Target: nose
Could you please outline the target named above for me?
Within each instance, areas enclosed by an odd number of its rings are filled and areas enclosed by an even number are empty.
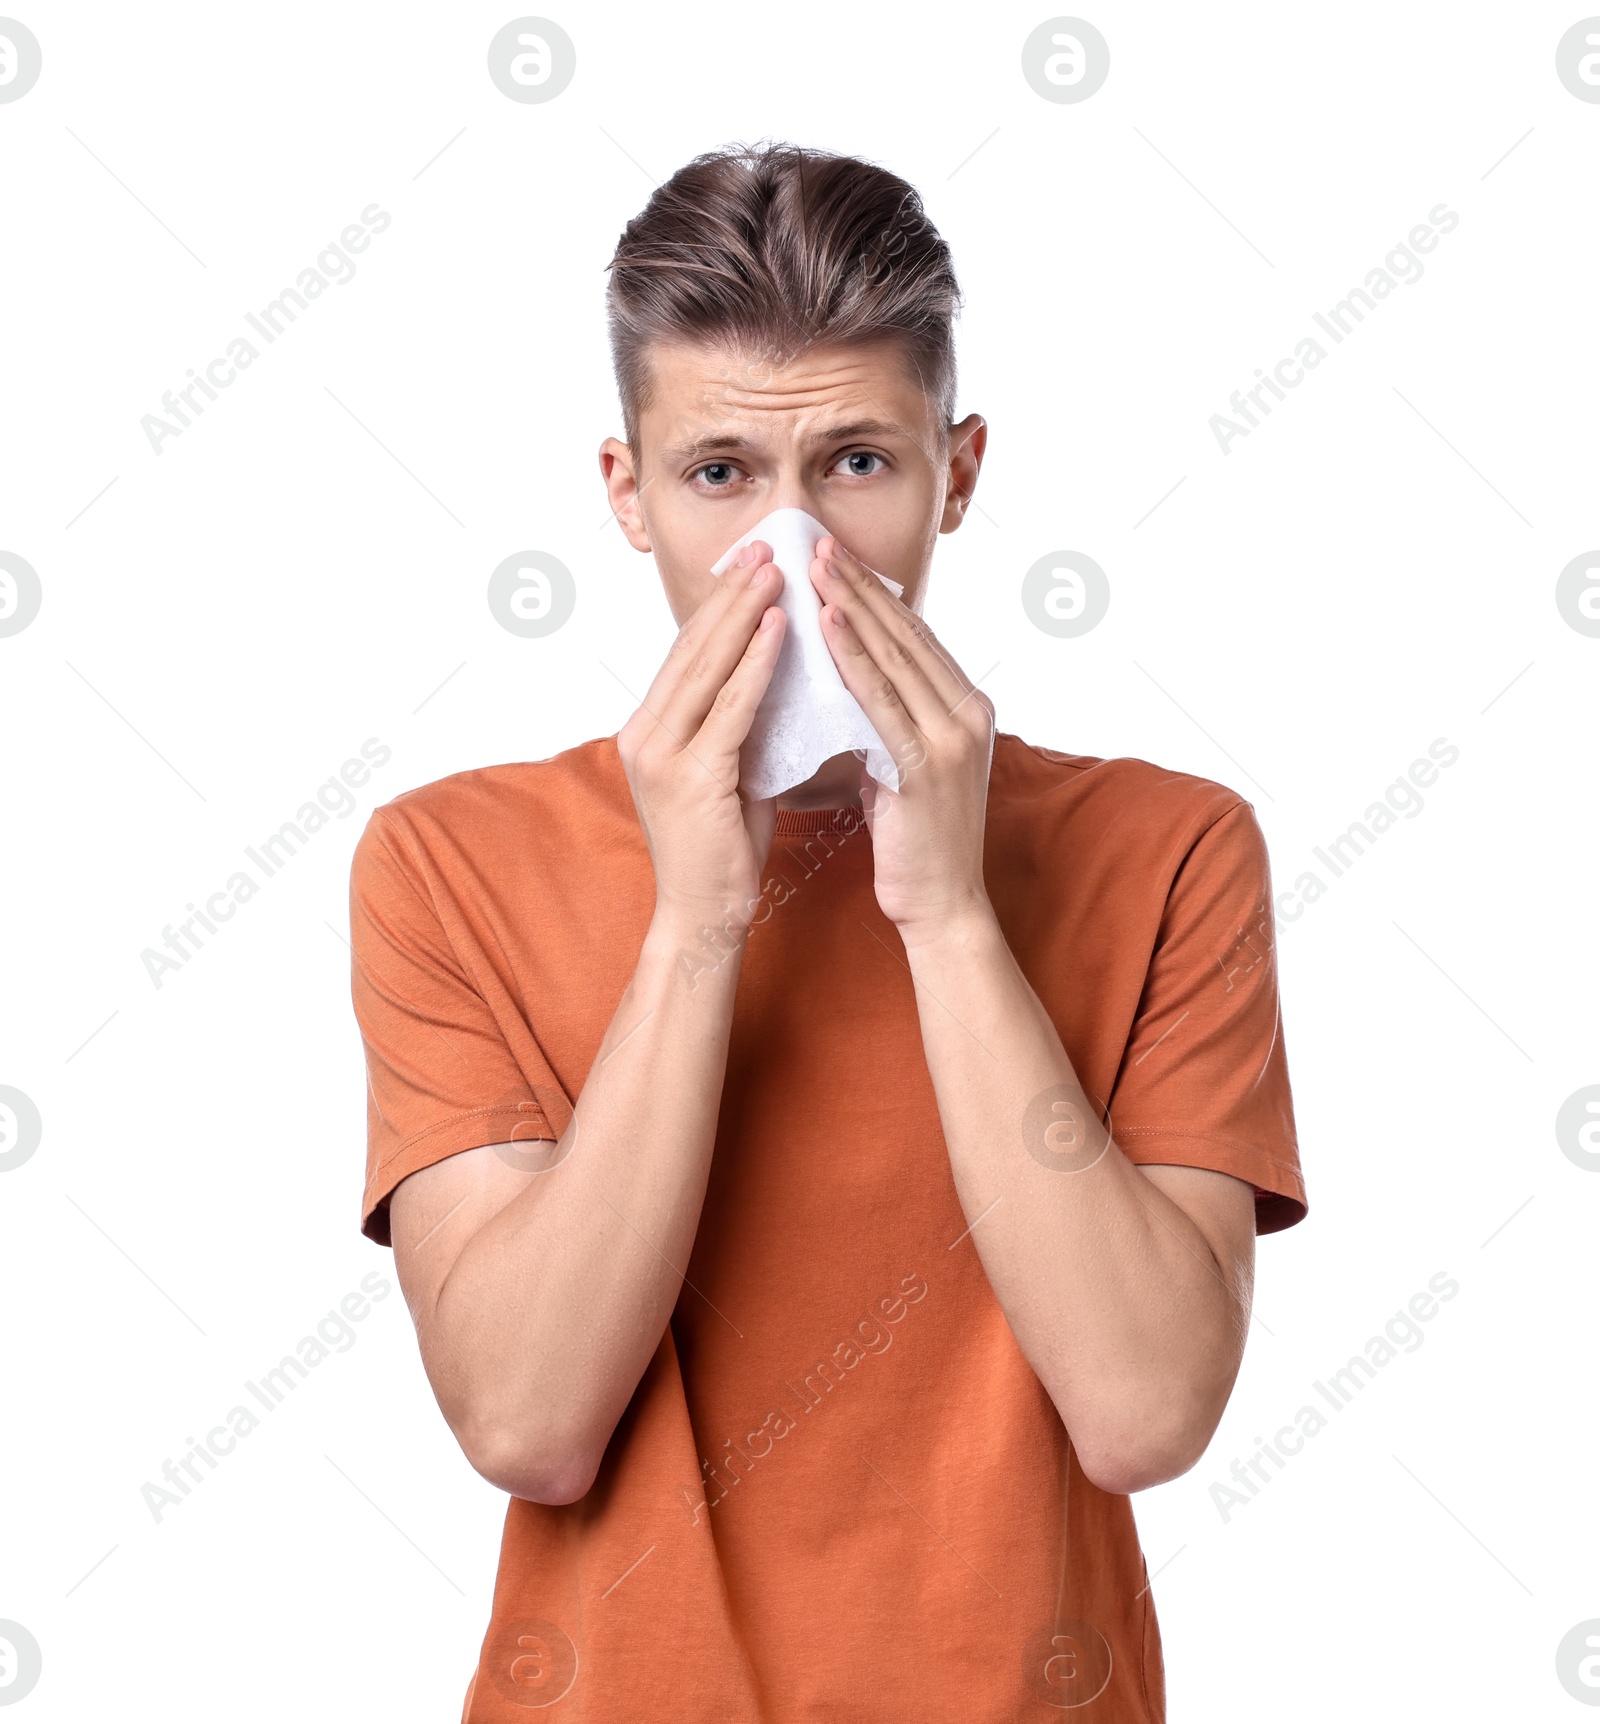
[[[769,505],[769,511],[786,508],[797,508],[814,515],[818,515],[818,500],[799,477],[787,476],[776,486]]]

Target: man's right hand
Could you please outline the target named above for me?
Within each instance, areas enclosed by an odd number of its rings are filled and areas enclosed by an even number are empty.
[[[759,901],[760,879],[775,829],[776,797],[749,803],[738,795],[739,752],[777,664],[786,620],[778,603],[783,581],[765,541],[754,541],[718,580],[714,590],[685,623],[643,702],[619,732],[618,748],[654,868],[658,915],[694,919],[747,918]]]
[[[563,1141],[486,1146],[453,1154],[399,1182],[389,1204],[395,1260],[434,1395],[466,1455],[483,1476],[514,1495],[551,1505],[575,1502],[592,1486],[613,1433],[667,1327],[694,1243],[714,1150],[740,962],[684,966],[702,925],[749,920],[775,827],[776,799],[746,804],[738,795],[738,754],[776,664],[785,626],[770,546],[757,543],[752,560],[729,569],[683,629],[641,707],[619,733],[619,749],[654,867],[658,901],[633,973],[591,1066]]]

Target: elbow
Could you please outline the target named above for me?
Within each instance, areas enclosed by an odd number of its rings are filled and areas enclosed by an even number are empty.
[[[581,1501],[591,1489],[598,1473],[598,1464],[579,1459],[563,1465],[559,1463],[552,1467],[531,1468],[514,1463],[500,1470],[500,1477],[495,1482],[510,1495],[545,1506],[567,1506]]]
[[[1186,1419],[1159,1419],[1153,1416],[1110,1429],[1068,1430],[1081,1468],[1091,1484],[1111,1495],[1130,1495],[1174,1480],[1192,1469],[1207,1449],[1221,1413]]]
[[[454,1432],[465,1456],[476,1472],[492,1485],[514,1497],[549,1506],[564,1506],[580,1501],[595,1484],[605,1447],[568,1439],[541,1439],[525,1430],[496,1423],[465,1422]]]
[[[1122,1448],[1103,1454],[1079,1452],[1079,1462],[1085,1475],[1096,1488],[1112,1495],[1130,1495],[1170,1481],[1188,1471],[1198,1458],[1198,1453],[1186,1455],[1182,1452],[1145,1446],[1137,1449]]]

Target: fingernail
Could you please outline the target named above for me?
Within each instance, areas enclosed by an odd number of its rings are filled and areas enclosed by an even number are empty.
[[[747,567],[752,561],[755,555],[755,549],[753,545],[744,547],[735,559],[734,566],[742,568]]]

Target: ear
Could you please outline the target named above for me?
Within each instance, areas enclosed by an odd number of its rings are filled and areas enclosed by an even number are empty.
[[[611,509],[629,543],[638,551],[647,552],[652,549],[639,504],[639,488],[631,450],[626,443],[607,437],[599,449],[599,462]]]
[[[947,484],[944,508],[939,527],[941,533],[953,532],[960,526],[975,490],[986,446],[987,426],[981,415],[971,414],[950,430]]]

